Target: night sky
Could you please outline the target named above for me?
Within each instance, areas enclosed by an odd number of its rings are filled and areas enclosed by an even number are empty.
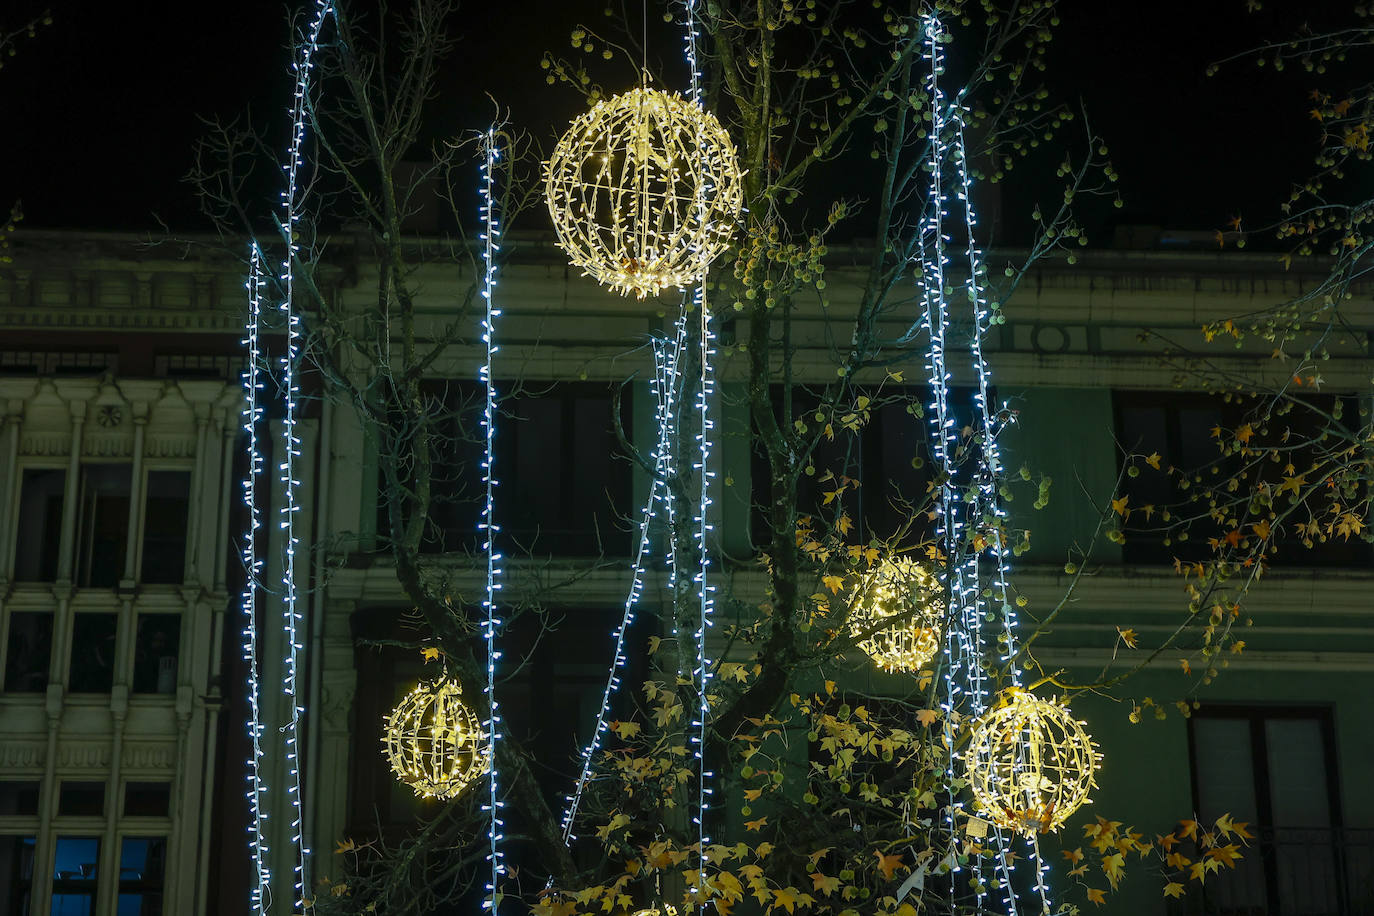
[[[0,70],[0,109],[5,140],[0,146],[0,202],[22,197],[29,227],[158,230],[160,220],[183,231],[207,227],[181,177],[188,169],[199,116],[247,116],[280,130],[290,85],[285,46],[287,5],[277,0],[239,0],[204,18],[207,5],[145,0],[137,4],[54,1],[54,21]],[[1236,64],[1209,79],[1206,64],[1301,24],[1301,3],[1273,0],[1261,16],[1246,14],[1244,0],[1158,0],[1154,2],[1062,0],[1062,26],[1051,52],[1050,86],[1063,98],[1084,101],[1095,128],[1108,139],[1126,206],[1090,217],[1094,244],[1106,243],[1118,223],[1148,223],[1175,229],[1215,230],[1236,214],[1252,226],[1272,219],[1292,183],[1309,168],[1317,137],[1304,100],[1317,78]],[[579,110],[581,102],[565,87],[546,87],[539,61],[544,49],[565,50],[568,30],[580,21],[604,26],[603,0],[506,0],[463,5],[458,15],[459,48],[445,73],[444,91],[433,107],[437,132],[457,134],[483,127],[491,112],[488,91],[551,144],[556,124]],[[6,4],[0,20],[10,24],[43,5],[20,0]],[[663,53],[676,53],[676,38],[665,30]],[[1010,192],[1014,201],[1036,193],[1022,184]]]

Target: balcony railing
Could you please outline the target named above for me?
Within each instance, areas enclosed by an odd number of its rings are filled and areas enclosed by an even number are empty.
[[[1318,828],[1261,828],[1236,866],[1208,876],[1203,888],[1192,887],[1180,912],[1188,914],[1215,914],[1219,916],[1374,916],[1374,829]]]

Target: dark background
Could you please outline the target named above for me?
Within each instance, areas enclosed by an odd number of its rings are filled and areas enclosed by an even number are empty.
[[[289,12],[307,6],[270,0],[241,0],[229,6],[146,1],[135,4],[65,1],[52,5],[53,21],[0,69],[0,202],[22,197],[28,227],[142,230],[208,228],[184,182],[201,116],[246,117],[283,137],[291,82],[287,45]],[[1093,244],[1108,244],[1118,224],[1151,224],[1170,229],[1214,231],[1239,214],[1249,229],[1272,220],[1293,183],[1309,171],[1319,134],[1307,116],[1307,93],[1316,86],[1335,91],[1343,80],[1237,62],[1208,78],[1207,64],[1254,46],[1267,38],[1288,36],[1310,19],[1310,4],[1269,0],[1260,14],[1247,13],[1244,0],[1158,0],[1149,3],[1063,0],[1047,81],[1060,98],[1086,104],[1092,126],[1106,138],[1120,178],[1124,207],[1085,211]],[[490,93],[547,143],[583,103],[565,86],[546,86],[539,62],[545,49],[564,54],[569,30],[580,22],[606,29],[603,0],[507,0],[463,5],[455,22],[460,39],[430,121],[437,136],[482,129],[491,118]],[[1029,168],[1015,173],[1006,195],[1009,217],[1026,217],[1033,199],[1058,195],[1057,185],[1037,186]],[[650,4],[651,42],[665,58],[679,53],[681,37],[661,22],[662,4]],[[0,22],[12,28],[43,6],[20,0],[0,14]],[[1319,5],[1338,14],[1345,3]],[[262,202],[267,213],[275,197],[269,192]],[[625,15],[638,18],[639,3]]]

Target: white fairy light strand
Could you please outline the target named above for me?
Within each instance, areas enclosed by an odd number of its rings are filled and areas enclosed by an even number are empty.
[[[682,344],[680,334],[674,350],[669,350],[669,340],[656,336],[652,341],[656,373],[651,384],[657,403],[658,438],[652,460],[654,467],[649,493],[640,519],[638,544],[632,566],[631,585],[624,603],[622,618],[613,632],[614,654],[591,739],[582,751],[580,772],[562,819],[563,841],[566,846],[575,839],[574,826],[577,811],[591,775],[594,756],[601,746],[608,723],[611,701],[621,685],[620,671],[628,660],[624,650],[628,630],[635,621],[635,611],[642,596],[645,575],[645,562],[650,554],[650,530],[661,488],[666,488],[667,471],[673,426],[675,361]]]
[[[290,718],[282,729],[288,773],[287,792],[294,809],[291,822],[292,840],[295,850],[295,907],[305,912],[312,907],[307,897],[306,859],[310,853],[303,840],[299,746],[300,721],[305,709],[300,705],[298,689],[299,654],[304,647],[299,641],[300,614],[296,584],[296,553],[299,543],[294,518],[300,510],[296,495],[300,482],[296,477],[295,459],[300,456],[300,440],[297,434],[299,386],[296,373],[300,357],[301,321],[295,306],[294,264],[298,251],[297,226],[301,194],[299,176],[302,167],[310,77],[325,21],[333,9],[330,0],[317,0],[314,17],[305,33],[298,59],[293,64],[295,83],[291,114],[292,130],[286,165],[286,187],[282,192],[283,220],[280,227],[287,244],[280,276],[285,292],[280,308],[285,318],[287,337],[286,351],[282,359],[282,389],[285,406],[282,439],[284,453],[279,468],[285,496],[280,527],[285,532],[282,621],[288,647],[282,690],[290,705]]]
[[[977,378],[976,397],[983,438],[976,504],[980,518],[985,512],[995,520],[989,541],[995,565],[994,614],[1001,617],[1003,629],[1001,662],[1012,662],[1016,653],[1017,614],[1009,592],[1009,570],[1005,532],[1009,516],[999,494],[999,483],[1004,473],[998,440],[1002,425],[994,420],[993,406],[990,400],[991,374],[983,349],[983,337],[991,329],[993,313],[984,282],[986,266],[975,236],[976,217],[974,213],[965,139],[966,110],[960,98],[951,108],[954,140],[954,157],[958,178],[957,195],[964,211],[969,271],[966,287],[976,323],[970,346]],[[1034,887],[1046,912],[1049,908],[1049,890],[1045,880],[1048,867],[1042,857],[1038,836],[1033,833],[1025,837],[1035,868]],[[1015,901],[1010,879],[1010,859],[1006,854],[1006,840],[1000,827],[994,827],[999,850],[998,861],[1004,872],[1004,886],[1010,911],[1015,913]],[[1007,674],[1013,687],[1020,687],[1020,672],[1016,664],[1009,664]]]
[[[256,879],[250,898],[254,913],[265,914],[270,900],[270,871],[267,860],[268,848],[264,835],[263,795],[265,790],[261,775],[263,725],[261,719],[256,612],[259,583],[263,562],[257,555],[256,538],[261,522],[257,499],[257,480],[263,469],[263,457],[259,447],[257,430],[263,414],[258,395],[264,386],[259,373],[262,356],[259,335],[263,279],[261,250],[256,243],[251,245],[249,275],[246,284],[248,295],[248,314],[244,344],[248,349],[247,364],[242,377],[244,400],[241,426],[246,436],[248,467],[242,483],[242,499],[249,518],[248,528],[244,535],[241,554],[246,580],[241,595],[241,608],[244,615],[243,654],[248,666],[247,680],[249,713],[248,730],[251,746],[247,779],[249,783],[250,845]]]
[[[947,215],[943,165],[948,158],[954,158],[959,177],[958,198],[964,209],[970,277],[966,290],[976,316],[970,352],[981,387],[976,402],[985,441],[990,438],[991,422],[987,414],[988,373],[980,341],[987,326],[986,316],[979,314],[979,302],[987,303],[978,285],[981,258],[973,237],[974,218],[968,197],[968,175],[964,166],[961,127],[955,104],[949,118],[939,80],[943,72],[943,56],[939,46],[944,34],[937,15],[930,14],[923,23],[924,56],[929,64],[927,83],[932,115],[929,164],[932,191],[921,244],[921,266],[925,297],[924,324],[930,335],[929,361],[934,453],[947,482],[941,487],[937,536],[945,546],[950,614],[946,628],[944,722],[949,749],[949,777],[953,775],[958,754],[952,733],[954,712],[977,717],[987,706],[987,689],[982,665],[984,600],[978,550],[964,545],[969,528],[981,518],[982,505],[969,505],[956,490],[956,425],[949,406],[950,374],[947,361],[949,314],[946,296],[947,241],[943,226]],[[993,830],[1008,912],[1017,912],[1004,840],[1000,831]],[[996,452],[981,452],[976,482],[980,496],[990,480],[995,499]],[[978,857],[969,857],[975,910],[981,911],[986,887]],[[964,803],[951,791],[945,818],[953,847]],[[953,157],[945,135],[951,124],[956,143]],[[951,856],[951,871],[960,871],[957,857]],[[1004,571],[997,576],[1005,596]]]
[[[501,554],[497,551],[496,536],[500,529],[495,520],[495,492],[497,485],[494,449],[495,441],[496,392],[493,377],[493,360],[499,349],[495,342],[495,320],[502,313],[494,304],[496,256],[499,251],[500,225],[496,201],[495,172],[500,153],[495,128],[486,132],[481,170],[481,199],[483,275],[482,295],[485,305],[482,333],[486,358],[479,374],[484,386],[484,406],[482,422],[484,433],[483,479],[485,499],[479,528],[484,534],[484,549],[486,557],[483,634],[486,650],[487,742],[487,778],[488,798],[482,809],[489,812],[488,833],[490,870],[483,907],[495,915],[498,907],[500,877],[505,873],[500,842],[503,838],[502,802],[499,797],[496,746],[500,736],[501,719],[496,691],[496,664],[502,654],[496,647],[496,633],[502,622],[497,615],[496,591],[501,590]]]
[[[708,786],[713,773],[707,767],[706,750],[710,713],[708,694],[712,673],[707,646],[708,634],[713,624],[714,604],[714,587],[709,581],[710,556],[708,539],[710,530],[711,480],[714,476],[710,463],[714,422],[710,414],[710,403],[714,393],[713,357],[714,339],[703,276],[692,296],[700,319],[699,364],[700,373],[696,405],[699,417],[697,469],[699,476],[699,497],[694,523],[698,562],[694,580],[697,586],[699,614],[695,636],[697,654],[695,675],[698,683],[699,700],[694,723],[696,730],[693,739],[698,767],[696,810],[694,820],[697,830],[699,862],[696,887],[691,889],[700,899],[700,911],[705,912],[710,840],[706,824],[706,815],[713,790]],[[690,71],[690,97],[694,104],[702,106],[702,94],[697,47],[699,36],[696,20],[696,0],[685,0],[686,22],[685,49]],[[699,211],[703,220],[707,217],[708,176],[696,185]]]

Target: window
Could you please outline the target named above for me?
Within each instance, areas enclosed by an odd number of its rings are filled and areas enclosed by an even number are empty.
[[[557,384],[539,392],[526,393],[503,401],[497,427],[498,480],[506,483],[497,491],[499,523],[506,538],[537,554],[588,555],[600,554],[625,555],[630,551],[630,534],[623,520],[628,514],[631,494],[631,467],[621,453],[613,418],[613,387],[599,384]],[[621,422],[627,438],[631,436],[628,397],[622,401]]]
[[[94,916],[97,884],[100,841],[97,837],[60,836],[56,839],[50,916]]]
[[[121,844],[117,916],[159,916],[163,913],[162,899],[167,850],[166,837],[129,837],[125,836]]]
[[[176,614],[139,614],[136,629],[132,692],[146,694],[170,694],[175,692],[177,680],[181,616]]]
[[[1252,422],[1254,429],[1254,445],[1259,449],[1316,439],[1327,422],[1319,412],[1299,406],[1265,424],[1253,418],[1253,405],[1208,394],[1171,391],[1167,392],[1114,392],[1118,447],[1126,454],[1161,456],[1159,471],[1140,464],[1138,477],[1125,477],[1123,486],[1131,508],[1178,506],[1199,490],[1197,484],[1185,491],[1166,472],[1169,467],[1203,475],[1201,485],[1223,481],[1241,469],[1242,456],[1222,456],[1215,430],[1232,431]],[[1132,514],[1122,555],[1126,563],[1170,563],[1174,558],[1199,559],[1213,552],[1208,540],[1224,533],[1210,523],[1194,524],[1185,540],[1166,532],[1156,512],[1149,518],[1138,512]],[[1368,562],[1369,546],[1355,538],[1348,541],[1337,538],[1305,548],[1290,529],[1278,531],[1284,541],[1273,562],[1295,565],[1342,566]],[[1253,487],[1257,479],[1280,483],[1282,465],[1263,460],[1253,467],[1243,487]],[[1323,412],[1331,413],[1338,400],[1331,396],[1315,396],[1309,403]],[[1312,462],[1309,450],[1296,448],[1286,457],[1299,467]],[[1359,415],[1353,399],[1342,399],[1341,406],[1346,417]]]
[[[127,464],[96,464],[82,467],[80,503],[81,512],[77,550],[77,584],[82,587],[113,588],[118,585],[124,568],[131,485],[131,466]]]
[[[15,562],[15,580],[21,582],[54,582],[57,577],[62,521],[62,507],[66,476],[65,470],[25,468],[22,477]]]
[[[29,911],[31,897],[36,841],[35,836],[14,836],[0,835],[0,904],[6,913],[23,914]]]
[[[58,816],[101,817],[104,813],[105,783],[101,782],[75,781],[62,780],[59,791]]]
[[[836,491],[841,474],[857,480],[860,485],[840,495],[855,525],[853,536],[858,542],[874,538],[886,541],[905,530],[902,544],[910,545],[930,533],[931,527],[922,509],[928,506],[932,467],[928,441],[929,419],[914,410],[927,406],[923,388],[889,388],[874,396],[869,418],[857,435],[833,425],[834,439],[821,435],[802,466],[797,485],[797,505],[800,515],[834,514],[834,503],[825,503],[826,493]],[[770,470],[766,456],[756,447],[751,470],[751,489],[754,508],[751,531],[755,545],[767,544],[770,528],[765,508],[769,503]],[[793,391],[792,418],[807,424],[809,434],[818,432],[823,424],[815,419],[820,393],[798,387]],[[956,417],[972,417],[972,389],[954,389],[950,398]],[[782,386],[773,386],[774,414],[782,419]]]
[[[68,679],[70,690],[75,693],[110,693],[113,683],[116,643],[117,615],[112,613],[75,613],[73,622],[71,660]]]
[[[1268,709],[1217,706],[1200,709],[1189,722],[1195,805],[1202,821],[1210,823],[1225,813],[1249,825],[1257,840],[1233,871],[1217,875],[1208,900],[1223,913],[1260,913],[1283,914],[1344,912],[1348,880],[1339,867],[1342,841],[1330,711],[1310,708]]]
[[[38,815],[40,784],[37,780],[27,781],[6,780],[0,782],[0,816],[34,816]]]
[[[123,815],[127,817],[165,817],[169,816],[170,800],[170,782],[128,782],[125,786],[124,794]]]
[[[141,581],[145,584],[181,584],[184,580],[191,475],[189,471],[152,470],[147,473],[147,490],[144,510],[141,571]]]
[[[47,686],[52,642],[53,618],[51,614],[40,612],[12,612],[10,616],[4,686],[6,692],[44,692]]]

